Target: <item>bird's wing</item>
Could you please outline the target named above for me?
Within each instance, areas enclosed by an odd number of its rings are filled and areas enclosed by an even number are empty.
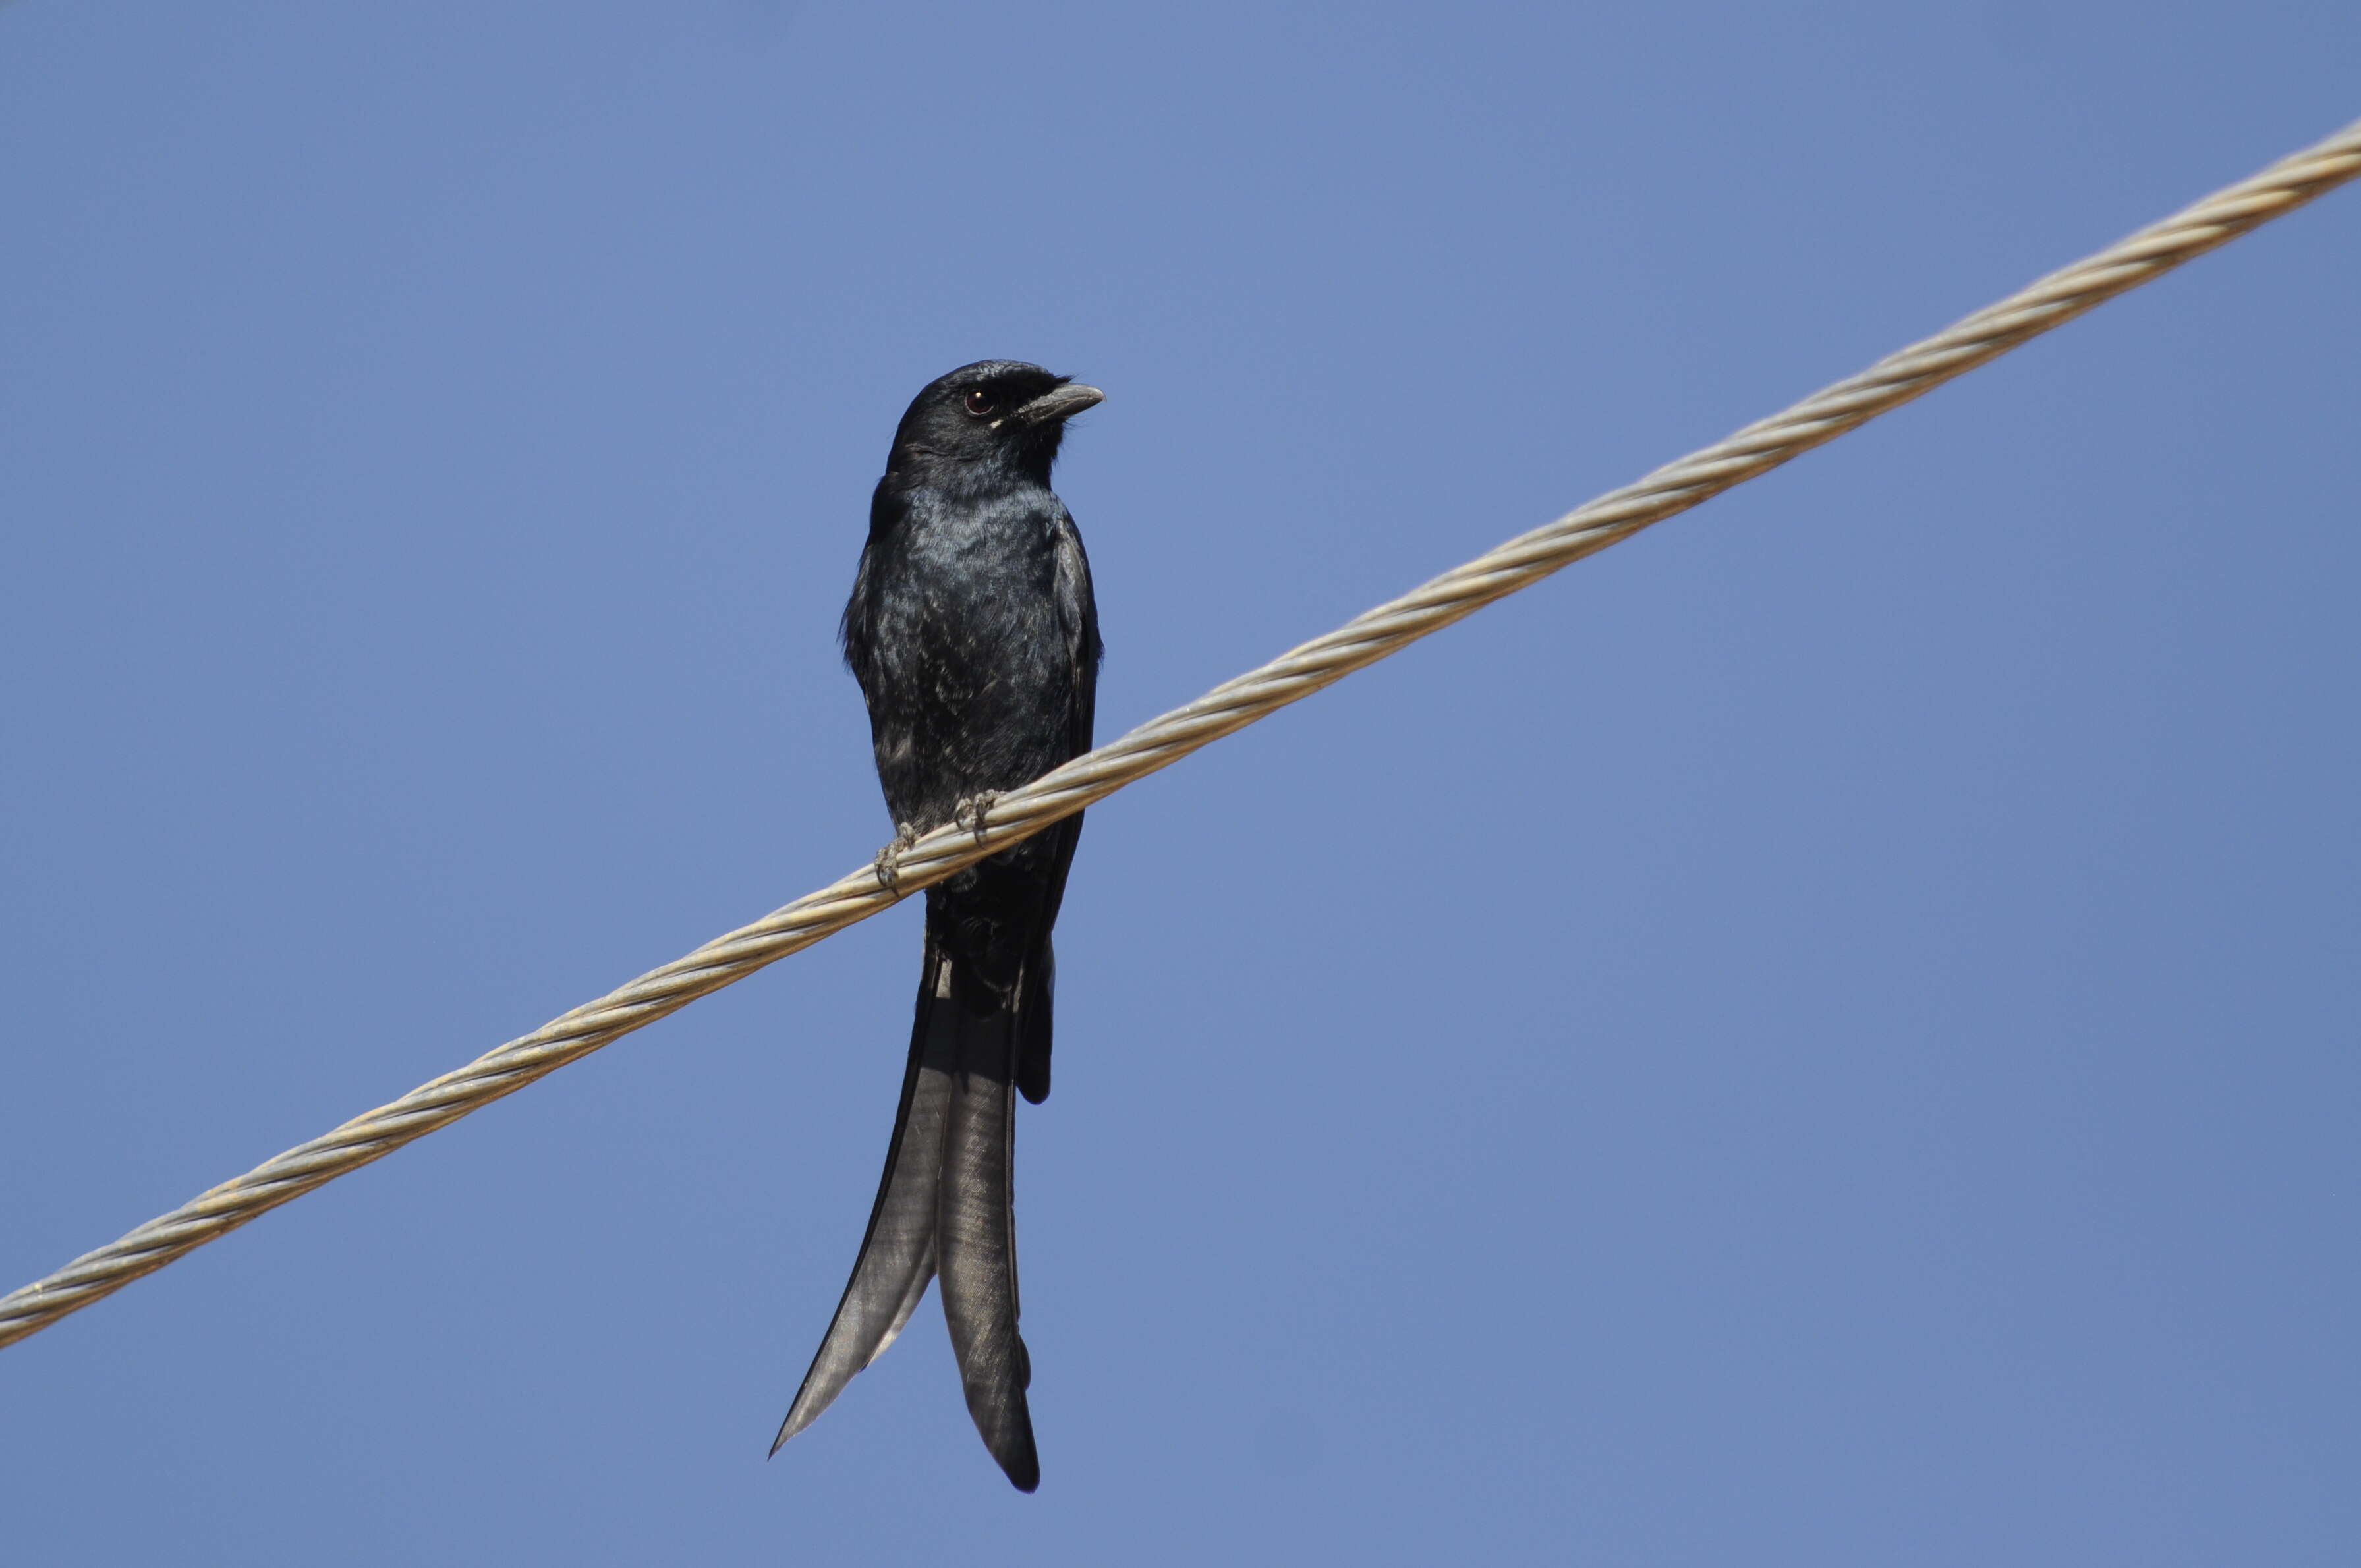
[[[1055,960],[1051,937],[1082,824],[1079,812],[1047,830],[1042,837],[1052,846],[1038,927],[1038,938],[1026,962],[1018,1019],[1017,1086],[1026,1100],[1039,1104],[1050,1092],[1053,1038]],[[1068,716],[1067,756],[1080,755],[1092,748],[1097,668],[1103,654],[1087,555],[1070,513],[1058,502],[1053,526],[1056,542],[1055,601],[1071,669]]]
[[[1054,590],[1060,623],[1065,633],[1073,678],[1069,716],[1071,755],[1079,755],[1092,747],[1097,670],[1104,654],[1089,565],[1078,528],[1062,503],[1056,503],[1055,532],[1056,542]]]

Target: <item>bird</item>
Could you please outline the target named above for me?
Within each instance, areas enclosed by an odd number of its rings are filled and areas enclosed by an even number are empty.
[[[878,858],[881,878],[917,835],[955,822],[981,830],[992,800],[1091,749],[1101,641],[1089,565],[1078,528],[1049,484],[1068,419],[1103,401],[1101,390],[1026,362],[990,360],[966,365],[928,384],[902,415],[871,505],[869,530],[839,637],[868,708],[877,775],[898,836]],[[926,889],[923,960],[901,1096],[877,1196],[847,1288],[770,1452],[806,1428],[898,1335],[936,1277],[970,1414],[986,1447],[1014,1486],[1028,1494],[1039,1485],[1039,1464],[1027,1398],[1032,1366],[1021,1335],[1013,1208],[1014,1091],[1037,1104],[1049,1093],[1055,965],[1051,938],[1082,822],[1079,813]]]

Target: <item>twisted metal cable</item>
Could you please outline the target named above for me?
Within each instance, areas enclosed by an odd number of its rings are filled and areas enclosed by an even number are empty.
[[[710,992],[855,923],[1226,735],[1587,556],[1826,443],[2041,334],[2361,174],[2361,121],[1790,407],[1523,535],[992,802],[983,819],[943,828],[550,1023],[204,1193],[0,1300],[0,1347],[18,1341],[275,1207],[388,1154]]]

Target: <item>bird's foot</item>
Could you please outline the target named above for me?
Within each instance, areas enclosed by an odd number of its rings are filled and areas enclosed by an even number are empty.
[[[873,867],[880,887],[890,894],[898,892],[900,857],[914,846],[920,835],[913,825],[905,822],[899,824],[896,837],[878,851]]]
[[[956,802],[953,815],[954,824],[970,829],[978,844],[983,842],[986,834],[988,814],[991,808],[1001,797],[1000,792],[986,790]]]

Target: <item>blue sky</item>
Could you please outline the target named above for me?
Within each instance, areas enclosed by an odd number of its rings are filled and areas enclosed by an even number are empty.
[[[0,1516],[26,1561],[1916,1563],[2349,1563],[2361,1550],[2361,751],[2353,715],[2361,650],[2361,192],[2347,191],[1093,808],[1061,925],[1059,1092],[1020,1121],[1019,1209],[1043,1490],[1012,1494],[973,1437],[936,1308],[775,1462],[762,1455],[842,1284],[884,1153],[917,954],[915,911],[861,926],[0,1353]],[[1107,639],[1103,738],[2331,131],[2360,113],[2361,12],[2348,5],[915,6],[16,4],[0,7],[0,984],[10,998],[0,1124],[2,1288],[863,861],[888,832],[833,630],[894,419],[927,378],[983,356],[1032,357],[1105,387],[1059,476],[1092,550]]]

